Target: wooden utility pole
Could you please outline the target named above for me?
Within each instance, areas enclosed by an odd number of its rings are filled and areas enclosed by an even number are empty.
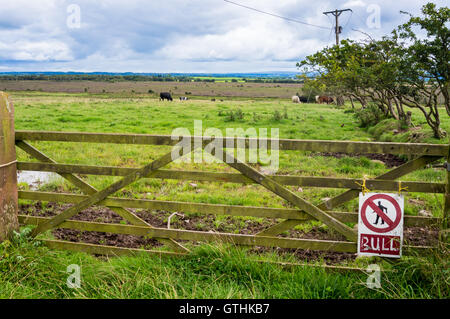
[[[337,10],[324,12],[322,13],[326,15],[331,14],[335,17],[335,29],[336,41],[336,45],[339,45],[339,35],[342,31],[342,27],[340,26],[339,25],[339,16],[340,16],[342,12],[349,11],[353,11],[350,9],[344,9],[340,10],[336,9]]]
[[[14,120],[14,110],[13,105],[6,93],[0,91],[0,243],[10,235],[13,230],[18,230],[19,226],[18,221],[18,198],[17,179],[16,160],[15,143]]]

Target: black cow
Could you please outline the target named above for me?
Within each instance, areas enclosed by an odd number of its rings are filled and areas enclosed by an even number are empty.
[[[166,99],[169,101],[173,101],[173,99],[170,93],[168,92],[161,92],[160,95],[160,100],[164,101]]]
[[[300,102],[304,103],[308,103],[309,102],[307,97],[305,96],[298,96],[300,101]]]

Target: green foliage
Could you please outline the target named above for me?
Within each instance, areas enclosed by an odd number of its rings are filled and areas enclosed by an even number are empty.
[[[225,121],[229,122],[240,121],[244,120],[244,115],[245,115],[241,108],[239,108],[236,110],[235,111],[231,110],[226,113],[226,117]],[[219,117],[222,114],[220,110],[219,112]]]
[[[283,118],[286,119],[290,118],[288,116],[287,106],[284,106]]]
[[[358,120],[360,128],[361,127],[368,127],[373,126],[377,124],[381,121],[386,118],[386,117],[383,111],[377,106],[373,103],[369,103],[367,107],[363,108],[360,109],[354,112],[354,117]]]
[[[253,115],[252,120],[253,118],[253,123],[256,123],[261,120],[261,115],[257,114],[259,113],[254,112],[252,113]]]
[[[21,263],[25,259],[20,252],[21,249],[32,249],[40,246],[40,241],[35,241],[30,237],[32,228],[28,227],[22,227],[19,232],[13,231],[11,238],[0,243],[0,272],[9,270],[10,265],[16,263]]]
[[[241,108],[238,108],[235,113],[236,119],[239,120],[243,120],[244,118],[244,113]]]
[[[388,276],[387,280],[383,280],[380,292],[387,298],[397,299],[400,298],[437,298],[441,299],[449,298],[450,294],[450,272],[448,255],[448,251],[445,247],[441,247],[431,255],[426,258],[418,255],[411,257],[403,258],[397,262],[393,268],[395,274]]]
[[[279,110],[275,110],[273,113],[273,115],[272,120],[276,122],[280,122],[283,118],[283,117],[280,111]]]
[[[410,15],[409,21],[395,29],[390,36],[385,36],[379,40],[361,41],[342,40],[339,46],[327,47],[296,64],[304,73],[305,87],[325,92],[331,92],[336,96],[345,96],[358,100],[364,107],[369,102],[373,102],[387,115],[399,121],[405,121],[406,117],[405,107],[415,108],[420,110],[426,122],[432,130],[435,138],[441,138],[446,135],[440,127],[441,121],[439,110],[439,99],[443,96],[446,112],[450,115],[449,79],[450,43],[450,32],[448,28],[448,22],[450,18],[450,9],[446,7],[438,8],[432,2],[422,6],[422,17],[416,17]],[[376,116],[364,119],[365,123],[376,122]],[[419,38],[417,34],[424,31],[428,34],[424,40]],[[414,27],[420,28],[417,32]]]

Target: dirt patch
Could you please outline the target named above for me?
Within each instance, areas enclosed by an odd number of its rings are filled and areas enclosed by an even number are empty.
[[[178,216],[171,219],[171,229],[179,229],[201,231],[210,231],[226,233],[255,234],[276,223],[275,219],[266,219],[262,222],[251,220],[238,219],[228,216],[219,219],[213,215],[186,215],[182,217]],[[107,245],[121,247],[150,249],[163,245],[155,239],[136,236],[96,232],[90,232],[67,229],[54,229],[52,233],[56,239],[77,242]],[[255,247],[249,251],[259,254],[267,252],[275,252],[280,255],[287,254],[293,255],[301,261],[311,261],[322,260],[328,264],[335,264],[355,259],[357,254],[347,253],[325,252],[297,249]],[[405,229],[404,234],[405,244],[416,246],[435,246],[438,241],[439,229],[424,227],[411,227]],[[117,214],[108,208],[100,207],[91,207],[72,217],[72,220],[107,223],[128,224]],[[23,204],[19,206],[20,214],[43,217],[52,217],[72,206],[71,204],[48,203],[44,206],[40,201],[33,204]],[[306,232],[294,229],[280,235],[280,237],[339,241],[346,240],[342,235],[334,231],[329,231],[319,226],[314,226]],[[167,228],[167,220],[171,213],[164,211],[152,211],[131,209],[135,214],[154,227]]]
[[[390,154],[358,154],[360,153],[354,154],[350,154],[338,152],[326,152],[324,153],[314,153],[316,156],[333,157],[340,159],[340,158],[347,157],[358,157],[358,158],[362,156],[366,157],[372,160],[375,160],[383,162],[387,168],[391,168],[399,166],[405,163],[406,163],[406,161],[397,156]]]
[[[404,228],[404,243],[408,245],[415,246],[435,246],[438,244],[439,236],[439,229],[434,227],[411,227],[407,228]]]

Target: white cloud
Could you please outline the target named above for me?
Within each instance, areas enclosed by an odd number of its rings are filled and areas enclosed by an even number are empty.
[[[366,7],[367,5],[364,1],[358,0],[352,0],[347,2],[342,5],[344,8],[351,7]]]
[[[55,40],[51,40],[49,41],[38,41],[34,42],[28,41],[19,41],[7,44],[3,43],[0,43],[0,58],[5,59],[23,61],[50,61],[54,60],[59,61],[65,61],[73,59],[70,49],[66,43]]]
[[[298,59],[303,55],[311,53],[325,43],[314,38],[309,38],[300,40],[300,35],[293,29],[281,23],[269,23],[266,21],[256,21],[244,26],[236,27],[222,34],[210,34],[186,37],[179,37],[166,45],[157,52],[157,57],[166,57],[171,59],[194,60],[192,61],[207,60],[241,60],[245,61],[260,60],[289,60]]]
[[[278,1],[268,0],[233,0],[236,2],[287,17],[330,28],[323,29],[290,22],[233,5],[220,0],[177,0],[157,1],[129,0],[125,2],[117,0],[100,1],[82,0],[0,0],[0,69],[9,69],[19,71],[39,71],[50,70],[162,72],[203,72],[287,70],[295,71],[295,61],[323,47],[334,43],[334,36],[331,29],[334,19],[323,15],[323,11],[349,7],[353,9],[354,14],[346,13],[341,16],[341,24],[345,28],[340,38],[362,38],[362,34],[351,30],[358,29],[369,33],[376,38],[391,31],[393,27],[404,21],[405,17],[399,14],[399,10],[406,8],[417,15],[423,0],[367,0],[367,4],[372,3],[379,4],[381,9],[381,29],[367,29],[366,1],[360,0],[331,1],[289,0]],[[67,5],[77,3],[81,9],[81,29],[71,29],[67,27]]]

